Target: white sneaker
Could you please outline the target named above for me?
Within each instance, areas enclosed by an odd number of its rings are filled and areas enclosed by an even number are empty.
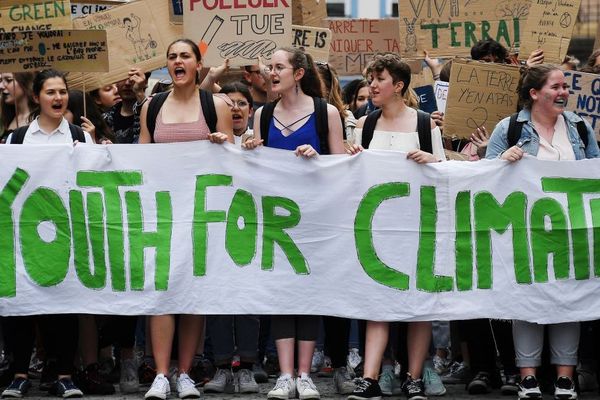
[[[324,355],[324,351],[315,349],[313,355],[311,363],[311,372],[315,373],[319,371],[323,365],[325,356]]]
[[[295,383],[294,379],[289,374],[285,374],[280,376],[277,380],[275,386],[272,390],[268,392],[267,397],[269,399],[278,399],[285,400],[295,398],[296,394],[296,390]]]
[[[165,400],[170,393],[170,387],[168,379],[166,378],[164,374],[157,374],[150,388],[145,395],[145,399],[158,400]]]
[[[179,398],[184,399],[201,398],[200,392],[196,389],[194,381],[185,373],[181,373],[177,379],[176,385]]]
[[[353,372],[356,367],[362,362],[362,358],[359,353],[359,350],[356,348],[351,348],[349,351],[347,358],[347,367],[350,372]]]
[[[578,396],[575,390],[575,385],[573,381],[570,377],[564,376],[560,376],[555,383],[555,387],[554,398],[557,400],[575,400]]]
[[[518,396],[519,399],[542,399],[542,394],[537,380],[533,375],[529,375],[522,379],[518,386],[519,387]]]
[[[296,379],[296,386],[300,400],[316,399],[320,399],[320,395],[317,389],[309,375],[303,372],[302,376]]]

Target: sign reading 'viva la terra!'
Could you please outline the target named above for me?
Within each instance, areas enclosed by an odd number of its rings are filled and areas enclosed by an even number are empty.
[[[500,160],[474,163],[448,162],[421,166],[394,152],[365,151],[357,156],[328,156],[313,160],[297,159],[292,152],[268,149],[245,151],[232,145],[190,143],[173,145],[122,146],[10,146],[0,148],[5,167],[0,172],[0,315],[21,315],[52,312],[142,314],[187,313],[325,314],[379,320],[420,319],[517,318],[546,323],[600,318],[600,302],[597,289],[600,272],[600,161],[547,162],[526,158],[514,165]],[[305,306],[297,298],[313,298],[320,293],[324,301]],[[374,306],[361,307],[367,297]],[[540,307],[554,310],[540,313]]]

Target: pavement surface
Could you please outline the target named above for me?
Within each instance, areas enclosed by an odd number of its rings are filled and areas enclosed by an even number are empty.
[[[446,385],[447,389],[447,393],[438,399],[443,400],[474,400],[478,399],[491,400],[514,400],[518,396],[504,396],[497,390],[485,395],[469,395],[464,389],[464,385],[459,384],[455,385]],[[208,400],[232,399],[239,400],[265,400],[267,392],[274,386],[275,379],[270,379],[268,383],[260,384],[260,393],[256,394],[204,394],[203,399]],[[332,399],[341,400],[347,397],[336,394],[333,385],[332,379],[316,377],[314,381],[321,394],[321,399]],[[147,388],[142,387],[139,393],[135,394],[122,395],[118,391],[118,384],[117,387],[117,394],[109,396],[97,396],[87,395],[84,399],[93,400],[105,399],[118,400],[141,400]],[[28,399],[42,399],[46,400],[54,398],[39,390],[35,380],[33,387],[26,397]],[[586,393],[580,394],[579,398],[585,400],[600,400],[600,395],[597,393]],[[543,398],[549,400],[554,397],[550,394],[544,394]],[[405,396],[393,396],[388,399],[405,399]],[[176,393],[172,393],[168,399],[177,399]],[[429,397],[429,399],[437,399],[434,397]]]

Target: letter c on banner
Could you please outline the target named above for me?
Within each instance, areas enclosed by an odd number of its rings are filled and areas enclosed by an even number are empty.
[[[407,196],[410,191],[410,184],[395,182],[373,186],[366,194],[361,201],[355,219],[354,230],[356,246],[359,261],[368,276],[380,284],[400,290],[409,290],[409,276],[390,267],[383,262],[378,256],[373,245],[372,228],[372,221],[378,207],[386,200],[393,198]]]

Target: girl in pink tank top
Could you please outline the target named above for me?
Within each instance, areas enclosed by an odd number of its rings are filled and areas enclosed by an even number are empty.
[[[207,139],[214,143],[234,142],[231,116],[229,107],[223,99],[213,96],[217,117],[216,132],[211,133],[203,114],[199,94],[197,73],[202,67],[200,50],[193,41],[186,39],[179,39],[169,45],[167,53],[167,67],[173,82],[173,89],[168,95],[156,117],[153,139],[159,143],[201,140]],[[144,397],[148,399],[166,399],[169,391],[169,382],[167,378],[171,356],[171,349],[175,328],[175,315],[157,315],[150,317],[150,332],[157,375],[151,387]],[[199,398],[200,394],[192,379],[188,376],[204,324],[204,316],[194,315],[181,315],[179,319],[179,336],[177,389],[179,398]],[[145,102],[140,117],[140,143],[151,143],[152,139],[147,124],[149,102]]]

